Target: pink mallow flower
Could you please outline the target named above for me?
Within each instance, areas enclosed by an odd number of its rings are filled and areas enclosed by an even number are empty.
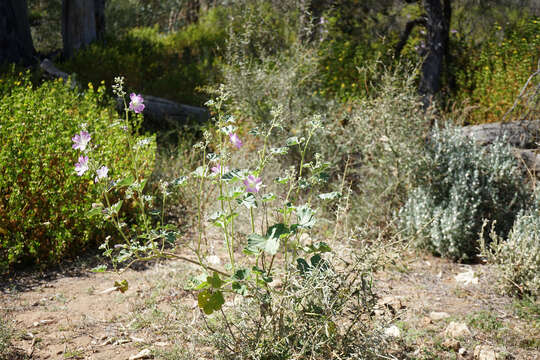
[[[262,181],[261,178],[257,178],[253,175],[249,175],[243,182],[246,187],[246,191],[250,193],[257,193],[259,192],[262,185]]]
[[[83,152],[86,148],[91,139],[91,135],[88,132],[81,130],[80,133],[73,136],[72,140],[74,143],[72,146],[73,149],[79,149]]]
[[[223,170],[220,165],[221,164],[217,164],[217,165],[211,168],[212,173],[216,175],[218,175],[222,173],[225,174],[229,172],[229,168],[227,166],[223,167]]]
[[[230,133],[229,135],[231,143],[236,147],[239,149],[240,149],[243,145],[242,141],[241,141],[236,133]]]
[[[138,114],[139,113],[140,113],[144,110],[145,106],[143,103],[144,101],[143,97],[139,94],[130,93],[130,100],[129,109],[133,111]]]
[[[78,176],[81,176],[89,169],[88,164],[89,158],[86,156],[80,156],[78,160],[78,163],[75,164],[75,171],[76,171]]]
[[[95,180],[96,184],[100,179],[105,178],[107,178],[108,174],[108,170],[109,170],[107,166],[103,166],[96,170],[96,175]]]

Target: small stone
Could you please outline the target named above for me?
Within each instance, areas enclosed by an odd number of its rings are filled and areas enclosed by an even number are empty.
[[[445,349],[450,350],[458,351],[458,350],[460,347],[460,342],[454,339],[450,338],[448,338],[441,344]]]
[[[393,325],[385,329],[385,332],[384,332],[386,336],[391,337],[399,338],[401,336],[401,332],[399,328],[395,325]]]
[[[467,354],[467,350],[466,349],[462,347],[462,349],[461,347],[458,351],[458,354],[461,356],[465,356]]]
[[[459,274],[455,276],[455,280],[459,283],[463,284],[464,286],[473,285],[477,285],[478,283],[478,279],[475,275],[474,271],[471,268],[467,271]]]
[[[448,318],[451,316],[448,313],[444,312],[432,312],[429,314],[429,318],[434,321],[436,321]]]
[[[473,359],[478,360],[497,360],[500,358],[497,354],[495,350],[491,347],[487,345],[477,345],[474,350],[473,357]]]
[[[449,337],[456,338],[468,336],[472,335],[469,329],[465,323],[455,322],[451,322],[447,327],[445,330],[445,335]]]
[[[422,325],[426,326],[433,323],[432,319],[431,318],[426,316],[427,317],[424,317],[421,321]]]
[[[399,297],[387,296],[378,301],[379,305],[380,305],[389,309],[391,313],[396,314],[398,310],[400,310],[406,308],[406,306],[404,305]]]
[[[138,353],[138,354],[130,356],[129,359],[130,360],[148,359],[151,355],[151,351],[148,349],[143,349],[143,350]]]

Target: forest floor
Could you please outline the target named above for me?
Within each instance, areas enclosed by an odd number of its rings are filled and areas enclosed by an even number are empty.
[[[192,359],[196,353],[198,359],[213,359],[215,354],[211,348],[205,347],[198,341],[201,317],[194,294],[184,289],[186,280],[197,272],[195,267],[179,261],[168,261],[128,270],[120,274],[112,272],[96,273],[90,271],[91,264],[78,264],[67,269],[46,273],[21,275],[0,284],[0,316],[5,317],[13,330],[11,359],[90,359],[125,360],[137,358],[178,359]],[[540,303],[506,297],[498,290],[492,268],[488,265],[464,265],[428,255],[406,251],[398,261],[375,274],[379,308],[393,312],[395,326],[392,332],[403,350],[403,359],[512,359],[531,360],[540,359]],[[122,279],[128,280],[129,288],[125,293],[110,290],[114,283]]]

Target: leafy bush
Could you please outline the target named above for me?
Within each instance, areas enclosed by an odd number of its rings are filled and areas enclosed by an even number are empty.
[[[484,218],[496,222],[496,231],[504,237],[508,234],[519,211],[528,205],[530,199],[515,158],[508,147],[499,141],[488,148],[482,148],[456,130],[452,129],[446,130],[435,129],[427,145],[424,165],[417,174],[418,187],[411,191],[407,202],[400,211],[401,224],[406,234],[412,237],[415,245],[428,249],[437,254],[457,260],[471,260],[478,252],[478,238]]]
[[[491,262],[495,263],[501,276],[501,280],[507,292],[511,294],[524,295],[530,295],[536,297],[540,297],[540,216],[538,207],[530,210],[521,212],[516,218],[507,240],[499,236],[495,231],[491,231],[490,235],[494,240],[489,248],[483,246],[483,253]]]
[[[193,105],[201,105],[208,99],[203,94],[197,93],[197,87],[214,83],[219,76],[218,65],[219,49],[225,44],[226,28],[220,8],[214,8],[196,23],[189,26],[177,33],[164,34],[159,32],[157,27],[135,28],[118,37],[108,39],[103,43],[95,43],[80,51],[72,58],[60,66],[68,72],[76,73],[78,77],[86,82],[98,83],[104,80],[108,85],[112,85],[115,76],[120,74],[126,78],[127,86],[139,92]]]
[[[528,78],[536,69],[538,58],[538,49],[540,45],[540,21],[536,18],[525,18],[514,24],[495,25],[490,37],[479,46],[471,41],[467,41],[458,33],[452,36],[450,45],[453,52],[455,61],[452,65],[452,71],[455,75],[457,92],[455,101],[471,106],[470,112],[466,120],[470,123],[479,123],[500,121],[502,117],[511,107],[519,93],[521,88]],[[529,86],[534,87],[534,83]]]
[[[319,266],[311,267],[309,271],[291,270],[288,281],[285,285],[274,288],[271,295],[265,290],[236,302],[227,312],[229,319],[209,319],[212,332],[207,340],[220,350],[220,358],[229,359],[366,359],[378,359],[388,353],[389,344],[382,333],[382,321],[371,319],[369,314],[374,310],[376,299],[372,286],[371,269],[363,268],[368,262],[360,260],[339,271],[330,265],[332,260],[323,260]],[[233,323],[236,334],[229,331],[229,323]]]
[[[72,137],[84,128],[92,133],[92,144],[100,148],[101,158],[96,160],[109,166],[113,178],[119,177],[130,171],[130,163],[127,154],[126,138],[127,134],[115,119],[116,115],[112,106],[98,105],[107,102],[104,96],[104,86],[94,90],[91,83],[83,95],[60,81],[46,82],[37,87],[30,83],[28,75],[9,78],[3,86],[0,104],[0,195],[0,269],[30,261],[42,265],[57,261],[66,255],[73,255],[89,245],[99,235],[97,231],[104,224],[100,219],[87,217],[87,213],[100,196],[93,184],[95,174],[78,177],[73,169],[78,157],[72,150]],[[151,146],[138,151],[145,162],[146,177],[152,169],[155,144],[152,139]]]
[[[344,181],[349,184],[353,192],[350,214],[354,219],[354,224],[368,232],[373,239],[379,238],[384,229],[392,231],[392,224],[395,213],[406,201],[409,189],[414,186],[417,164],[422,159],[425,140],[433,117],[431,113],[424,111],[416,90],[414,74],[406,67],[393,70],[386,70],[380,74],[380,81],[370,85],[371,96],[330,108],[324,120],[325,135],[314,139],[315,147],[333,166],[334,173],[345,175]]]

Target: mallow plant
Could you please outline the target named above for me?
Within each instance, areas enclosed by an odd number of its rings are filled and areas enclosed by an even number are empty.
[[[310,141],[322,133],[320,116],[315,115],[308,119],[305,135],[279,139],[283,120],[282,107],[273,108],[269,123],[250,131],[253,141],[247,141],[234,117],[225,111],[230,96],[225,87],[220,86],[215,99],[206,103],[215,115],[215,126],[204,134],[204,140],[196,145],[202,154],[200,166],[177,182],[197,189],[196,202],[196,233],[190,246],[196,256],[202,270],[200,275],[192,280],[192,289],[197,292],[198,306],[208,318],[209,341],[223,353],[234,357],[241,353],[244,358],[326,358],[334,353],[345,356],[361,353],[364,358],[375,358],[382,348],[373,344],[385,344],[370,322],[358,321],[361,317],[368,316],[373,305],[372,283],[369,272],[359,270],[358,265],[361,261],[343,262],[347,271],[338,271],[334,265],[335,257],[329,243],[313,240],[317,217],[317,206],[322,201],[331,201],[341,196],[340,192],[320,193],[320,185],[326,181],[328,165],[318,154],[308,154]],[[220,235],[227,260],[224,267],[218,269],[213,247],[218,239],[208,239],[206,234],[216,234],[215,228]],[[298,164],[282,169],[283,156],[294,148],[298,151]],[[205,206],[208,193],[215,194],[213,206]],[[250,146],[247,161],[243,161],[246,146]],[[225,308],[227,301],[236,305]]]
[[[88,176],[101,193],[101,201],[94,203],[90,212],[89,216],[100,216],[113,225],[121,241],[111,242],[112,237],[108,236],[100,247],[106,256],[110,258],[115,269],[120,263],[148,260],[164,256],[163,252],[167,244],[175,241],[177,235],[174,227],[164,224],[162,213],[156,208],[164,207],[169,188],[169,183],[162,183],[159,188],[162,193],[162,204],[155,204],[155,198],[145,192],[147,180],[146,164],[147,158],[141,155],[145,153],[147,148],[155,143],[151,137],[144,138],[137,135],[142,119],[142,113],[145,107],[144,100],[141,95],[131,93],[129,97],[129,103],[124,100],[124,117],[118,121],[126,134],[125,143],[121,145],[127,147],[126,152],[129,158],[129,169],[120,173],[100,161],[102,157],[100,144],[93,143],[92,135],[83,124],[81,131],[72,137],[72,149],[78,152],[78,160],[74,165],[74,171],[79,177]],[[123,78],[117,77],[113,88],[114,94],[125,100],[126,94],[123,88]],[[135,214],[130,224],[126,222],[125,212]]]
[[[270,143],[277,143],[272,138],[282,125],[281,108],[274,109],[269,125],[251,131],[252,136],[260,137],[261,149],[251,152],[248,167],[239,167],[236,162],[239,157],[233,153],[245,146],[234,117],[223,112],[229,95],[223,86],[219,90],[216,99],[206,103],[216,115],[214,130],[205,132],[203,141],[197,144],[196,148],[202,151],[202,163],[189,175],[177,182],[195,182],[197,190],[197,234],[191,247],[205,272],[196,281],[199,307],[208,315],[221,310],[227,293],[237,293],[243,295],[257,291],[266,291],[276,277],[285,276],[281,281],[287,281],[287,274],[292,269],[301,268],[307,270],[323,263],[322,253],[330,251],[329,245],[322,242],[303,246],[300,241],[302,235],[311,231],[316,221],[316,211],[313,207],[313,189],[319,184],[328,165],[317,156],[313,162],[306,162],[306,153],[310,139],[321,128],[320,120],[315,116],[310,122],[310,127],[305,137],[290,137],[279,147],[272,147]],[[223,239],[224,249],[228,257],[228,263],[225,270],[214,269],[208,261],[209,253],[205,236],[207,225],[217,228]],[[300,165],[291,167],[277,178],[271,179],[265,176],[267,168],[278,160],[280,156],[287,154],[292,147],[299,147],[301,156]],[[214,212],[208,214],[203,202],[209,188],[215,188],[217,196],[214,205]],[[324,194],[327,198],[338,194]],[[241,255],[236,249],[242,248]]]
[[[193,149],[201,152],[201,160],[198,167],[169,182],[160,181],[162,209],[157,211],[153,198],[145,193],[145,180],[139,171],[138,149],[145,144],[127,139],[132,165],[131,174],[119,178],[114,176],[114,170],[99,161],[99,145],[92,142],[92,134],[84,129],[72,136],[73,148],[80,153],[73,170],[80,176],[87,176],[102,190],[102,202],[95,204],[93,212],[113,224],[123,241],[119,243],[105,242],[101,247],[116,265],[159,258],[177,258],[197,265],[202,272],[190,282],[190,287],[197,295],[197,301],[212,334],[223,339],[212,344],[231,355],[241,350],[252,355],[261,351],[281,357],[293,354],[306,354],[311,358],[328,355],[328,348],[343,354],[359,351],[365,354],[375,354],[370,325],[357,320],[370,313],[374,303],[370,273],[357,267],[362,261],[354,261],[353,270],[341,271],[334,266],[332,248],[325,242],[312,240],[317,217],[317,204],[341,197],[339,192],[319,193],[320,187],[329,177],[326,173],[329,165],[319,154],[308,154],[310,141],[322,132],[320,116],[310,118],[304,136],[294,136],[280,141],[276,135],[282,131],[282,107],[274,108],[270,123],[249,131],[253,142],[248,140],[232,115],[225,112],[230,96],[223,85],[216,92],[216,98],[206,103],[215,115],[213,125]],[[167,246],[179,237],[176,229],[163,221],[163,207],[172,187],[185,187],[186,191],[194,190],[195,223],[192,240],[184,244],[182,254],[173,253]],[[124,125],[129,134],[140,119],[145,100],[139,95],[131,94],[129,103],[125,103]],[[298,155],[298,164],[281,169],[279,162],[293,147]],[[135,223],[127,224],[120,213],[126,203],[139,214]],[[114,89],[119,98],[126,97],[119,78]],[[226,299],[245,304],[225,311]],[[244,318],[248,310],[254,324],[230,322]],[[122,292],[128,284],[124,281],[114,284]],[[216,254],[227,254],[224,267]],[[247,146],[251,148],[245,161],[243,157]],[[210,238],[209,234],[217,234],[222,239]],[[124,194],[120,200],[112,194]],[[318,337],[318,342],[312,343],[313,337]],[[345,261],[347,269],[351,264]]]

